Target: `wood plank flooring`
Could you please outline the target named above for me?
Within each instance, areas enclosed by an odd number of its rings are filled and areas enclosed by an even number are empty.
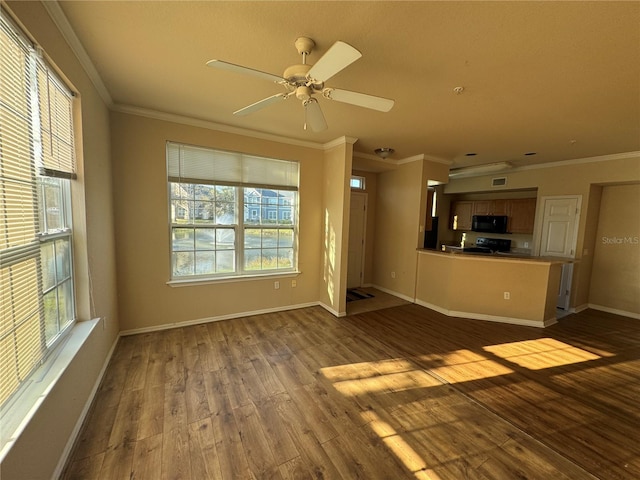
[[[640,322],[590,310],[563,319],[546,330],[447,317],[412,304],[337,319],[318,306],[121,338],[64,473],[64,479],[435,479],[640,479]]]

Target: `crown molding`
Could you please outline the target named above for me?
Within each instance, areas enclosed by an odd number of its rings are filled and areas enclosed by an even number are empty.
[[[113,100],[103,81],[94,65],[68,20],[57,0],[51,0],[49,1],[43,1],[42,4],[65,40],[73,52],[103,101],[109,107],[113,107]]]
[[[323,150],[328,150],[337,146],[347,144],[351,144],[351,145],[355,144],[359,139],[355,137],[343,136],[335,139],[322,145]]]
[[[325,145],[314,142],[299,140],[253,130],[246,129],[180,115],[152,110],[129,105],[116,104],[111,107],[112,111],[175,123],[218,131],[226,133],[234,134],[302,147],[322,150],[326,149]]]
[[[640,151],[633,151],[631,152],[626,152],[614,154],[610,154],[599,156],[581,158],[565,160],[554,162],[535,164],[526,166],[516,167],[510,170],[511,172],[516,171],[520,171],[533,170],[543,168],[550,168],[589,163],[593,163],[617,160],[631,159],[636,158],[640,159]]]
[[[353,157],[356,158],[361,158],[381,163],[386,165],[395,166],[401,165],[417,161],[426,160],[431,162],[444,164],[447,165],[451,165],[453,161],[425,154],[420,154],[397,160],[379,158],[377,155],[360,152],[354,152]]]

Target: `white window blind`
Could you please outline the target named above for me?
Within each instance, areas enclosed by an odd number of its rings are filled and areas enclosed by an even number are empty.
[[[251,156],[246,154],[216,150],[199,147],[168,142],[167,147],[168,175],[170,181],[188,183],[215,183],[219,185],[228,185],[237,186],[250,185],[256,187],[297,190],[298,184],[298,162]]]
[[[71,262],[69,252],[63,248],[70,244],[70,235],[67,221],[54,221],[55,216],[64,218],[63,206],[50,208],[51,223],[55,223],[58,236],[50,242],[60,246],[59,252],[52,262],[43,262],[42,250],[48,241],[42,238],[42,225],[46,226],[42,209],[48,202],[39,192],[43,189],[40,175],[72,178],[75,173],[75,159],[73,146],[72,95],[57,78],[22,34],[0,9],[0,405],[4,404],[41,362],[68,320],[61,321],[58,314],[59,307],[58,288],[67,291],[71,285],[71,274],[49,287],[48,300],[44,298],[43,285],[52,283],[49,278],[57,275],[56,270],[66,273]],[[54,309],[56,314],[54,326],[52,321]]]

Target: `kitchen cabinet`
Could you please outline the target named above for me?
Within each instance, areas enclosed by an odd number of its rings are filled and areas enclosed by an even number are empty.
[[[525,198],[523,199],[510,199],[508,202],[508,225],[507,230],[511,233],[518,233],[529,234],[533,233],[535,220],[536,204],[536,198]]]
[[[505,199],[495,199],[491,200],[477,200],[473,202],[473,215],[508,215],[508,204],[509,200]]]
[[[474,205],[474,201],[458,201],[451,204],[451,214],[450,225],[452,230],[460,230],[467,231],[471,230],[472,222],[472,218]]]

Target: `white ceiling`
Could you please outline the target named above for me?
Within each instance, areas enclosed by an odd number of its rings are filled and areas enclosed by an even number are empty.
[[[640,2],[305,2],[235,1],[109,2],[63,1],[59,4],[94,64],[114,103],[189,117],[310,142],[326,143],[340,136],[358,137],[355,150],[369,157],[378,146],[395,148],[394,161],[422,154],[453,161],[455,167],[508,160],[518,166],[640,150]],[[295,97],[244,117],[233,116],[231,112],[284,90],[279,86],[258,78],[208,68],[204,63],[215,58],[280,75],[288,66],[302,61],[293,44],[297,36],[310,36],[318,45],[307,61],[313,64],[338,39],[361,50],[363,57],[326,82],[331,86],[395,99],[395,106],[388,114],[319,98],[330,129],[319,134],[303,130],[303,109]],[[464,86],[464,93],[455,95],[454,87]]]

